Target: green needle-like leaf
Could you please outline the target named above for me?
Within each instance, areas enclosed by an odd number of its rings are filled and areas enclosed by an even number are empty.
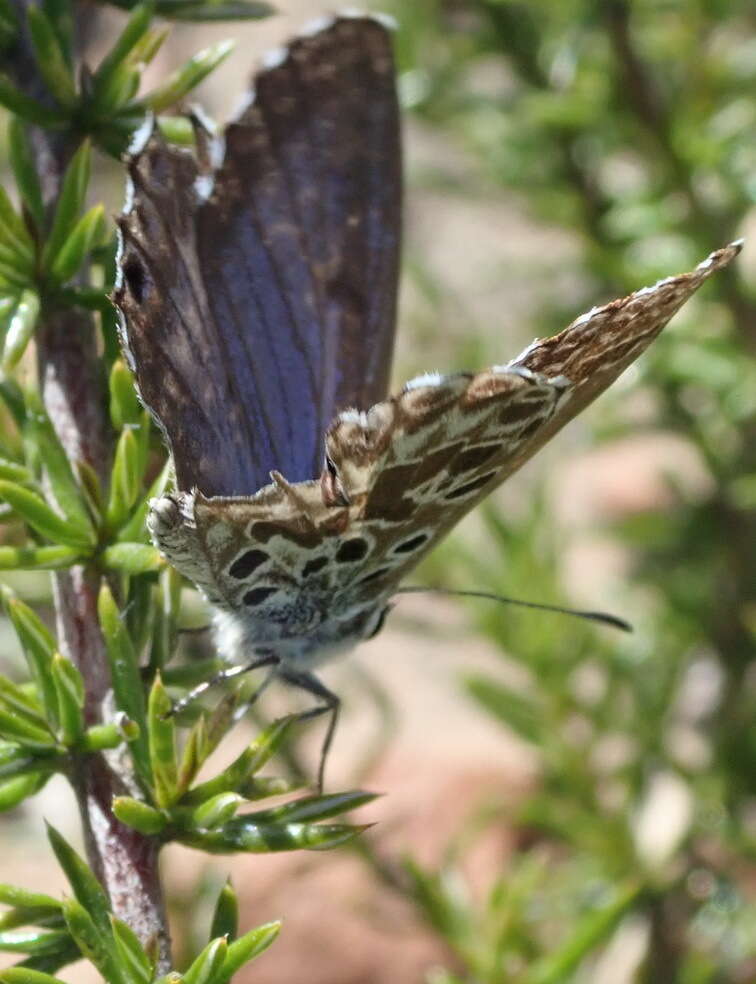
[[[3,931],[20,927],[34,925],[47,929],[64,929],[64,922],[59,904],[56,910],[52,910],[48,907],[33,908],[29,907],[18,907],[7,909],[0,914],[0,927]]]
[[[43,700],[48,720],[52,727],[57,726],[57,694],[52,680],[51,669],[52,660],[56,650],[55,639],[33,610],[16,598],[11,597],[5,603],[6,609],[16,632],[27,662],[32,677]]]
[[[28,231],[22,219],[17,213],[5,189],[0,186],[0,244],[18,253],[20,261],[19,269],[26,271],[30,270],[34,257],[34,247]]]
[[[238,934],[238,922],[239,912],[237,895],[228,879],[219,893],[211,925],[210,934],[211,938],[224,936],[230,941],[235,940]]]
[[[244,934],[240,938],[229,944],[222,975],[218,979],[218,984],[227,984],[238,970],[247,963],[269,948],[280,932],[281,923],[277,921],[263,925]]]
[[[23,689],[4,676],[0,675],[0,705],[6,710],[19,716],[40,727],[46,728],[46,720],[42,715],[40,706],[38,701]]]
[[[92,81],[93,89],[93,102],[96,107],[112,107],[118,104],[111,99],[110,87],[114,78],[132,51],[145,36],[149,30],[153,15],[152,5],[141,4],[134,7],[122,32],[103,60],[95,73]]]
[[[115,748],[127,741],[130,745],[140,736],[140,730],[137,724],[124,716],[119,715],[116,721],[108,724],[96,725],[87,728],[80,743],[82,750],[95,752]]]
[[[155,800],[159,807],[167,807],[172,805],[178,793],[178,776],[176,739],[174,718],[170,715],[172,704],[158,673],[155,679],[149,696],[148,710],[149,746]]]
[[[26,288],[31,282],[30,264],[18,250],[0,241],[0,273],[3,281],[2,290],[10,292],[5,296],[12,296],[22,289]]]
[[[0,777],[4,780],[32,774],[48,776],[65,766],[65,752],[59,747],[40,749],[32,749],[27,746],[22,746],[14,742],[1,742],[4,748],[14,750],[14,758],[4,757],[0,763]]]
[[[50,778],[51,772],[29,772],[7,780],[0,782],[0,812],[5,812],[15,808],[26,799],[36,794]]]
[[[140,776],[147,784],[150,780],[150,754],[148,744],[147,718],[138,657],[109,588],[103,584],[98,599],[98,613],[107,651],[116,706],[138,725],[141,734],[131,745],[131,753]]]
[[[44,268],[48,270],[52,268],[59,251],[69,236],[82,210],[89,182],[91,162],[91,152],[89,140],[85,140],[77,151],[67,169],[63,182],[50,234],[43,250],[42,259]]]
[[[111,916],[111,924],[114,941],[119,961],[125,972],[129,984],[149,984],[153,979],[153,967],[150,959],[133,930],[123,921]]]
[[[50,570],[63,569],[73,566],[82,558],[82,552],[74,548],[59,546],[52,547],[28,548],[0,547],[0,570],[24,569],[29,570]]]
[[[52,913],[58,913],[61,909],[60,901],[51,896],[41,893],[32,892],[22,888],[4,883],[0,883],[0,903],[18,908],[48,910]]]
[[[154,836],[160,834],[165,828],[168,822],[164,814],[148,804],[128,796],[120,796],[113,799],[112,808],[115,816],[122,822],[147,836]]]
[[[168,115],[161,114],[157,119],[157,124],[159,132],[168,142],[182,146],[193,147],[195,140],[195,136],[194,129],[191,122],[186,116]]]
[[[324,819],[355,809],[376,799],[376,794],[360,791],[352,791],[344,793],[306,797],[266,810],[245,814],[243,819],[262,824],[305,822]]]
[[[170,460],[168,460],[144,497],[133,513],[131,517],[121,528],[118,534],[119,541],[146,541],[148,537],[146,521],[149,510],[149,503],[152,498],[160,498],[170,486],[172,478],[172,468]]]
[[[84,731],[84,723],[83,710],[85,697],[83,680],[80,673],[71,661],[57,653],[52,660],[52,675],[58,698],[58,709],[59,731],[61,740],[66,746],[76,745]]]
[[[142,475],[142,457],[137,439],[132,428],[127,428],[122,431],[118,441],[111,476],[111,489],[107,512],[108,523],[111,529],[116,529],[123,524],[139,493]]]
[[[66,128],[69,124],[69,120],[58,110],[51,109],[29,97],[16,88],[6,75],[0,73],[0,105],[30,123],[50,129],[58,130]]]
[[[215,44],[198,53],[173,74],[165,83],[145,96],[142,103],[154,112],[159,113],[180,101],[191,91],[229,55],[234,46],[233,41],[224,41]]]
[[[63,284],[73,277],[94,247],[103,242],[107,235],[107,225],[103,205],[96,205],[80,218],[62,245],[52,265],[51,274],[58,283]]]
[[[243,797],[235,793],[227,792],[213,797],[195,809],[192,814],[192,825],[199,829],[211,829],[222,826],[234,816],[238,808],[244,801]]]
[[[23,390],[16,381],[10,378],[0,378],[0,399],[2,399],[11,415],[15,424],[19,429],[23,427],[26,417],[26,404]],[[20,444],[18,454],[19,458],[23,455],[23,451]]]
[[[219,979],[218,975],[224,966],[228,951],[228,942],[223,938],[212,940],[202,951],[183,974],[184,984],[215,984]]]
[[[110,930],[108,910],[104,910],[100,913],[96,913],[76,899],[66,899],[63,904],[63,911],[68,928],[82,953],[94,964],[109,984],[128,984],[125,975],[119,968],[118,959],[119,954]],[[101,926],[104,920],[106,928]]]
[[[52,825],[47,823],[48,838],[60,865],[67,877],[75,897],[82,906],[90,913],[100,932],[109,935],[109,922],[110,904],[107,896],[97,879],[84,861]]]
[[[34,529],[41,535],[60,544],[88,552],[94,547],[95,536],[73,527],[70,520],[60,517],[40,496],[17,484],[0,480],[0,499],[4,500]]]
[[[58,949],[61,942],[65,941],[69,935],[63,930],[57,931],[33,930],[9,933],[0,933],[0,951],[15,953],[21,953],[33,955],[40,955]]]
[[[17,966],[0,971],[0,984],[66,984],[62,980],[47,973],[29,968]]]
[[[633,883],[625,886],[617,892],[613,900],[603,907],[593,910],[583,917],[573,930],[567,943],[555,952],[539,960],[522,979],[524,984],[562,984],[570,975],[584,958],[598,945],[609,937],[621,919],[635,903],[641,890],[638,884]]]
[[[21,484],[33,484],[34,477],[29,469],[25,466],[4,458],[0,458],[0,478]]]
[[[34,332],[39,314],[40,306],[39,295],[31,289],[24,289],[21,294],[12,315],[4,341],[2,359],[2,368],[4,372],[10,372],[18,363],[22,357]]]
[[[269,759],[280,745],[292,724],[298,719],[295,714],[275,721],[252,742],[231,764],[214,778],[200,784],[187,792],[182,798],[182,805],[200,804],[221,792],[234,791],[241,792],[241,788]]]
[[[21,718],[16,714],[0,708],[0,738],[18,743],[30,749],[47,750],[55,745],[55,738],[47,728],[36,725],[29,721]]]
[[[106,548],[103,552],[102,557],[105,568],[133,575],[142,574],[161,570],[166,566],[166,562],[157,549],[149,545],[140,543],[118,543]]]
[[[171,32],[169,27],[151,29],[135,47],[131,59],[131,63],[143,66],[148,65],[154,58]]]
[[[74,20],[70,0],[41,0],[40,5],[45,12],[54,31],[64,58],[68,65],[73,65],[74,29]]]
[[[38,448],[55,502],[71,524],[78,529],[88,542],[94,542],[96,535],[82,490],[74,474],[68,457],[38,395],[30,392],[27,398],[27,419],[25,427]]]
[[[233,853],[239,851],[251,853],[261,853],[287,851],[299,849],[324,850],[339,846],[353,839],[371,825],[317,824],[258,825],[247,821],[245,817],[235,817],[219,829],[205,832],[182,830],[174,838],[182,843],[213,853]]]
[[[181,795],[187,790],[214,747],[208,738],[207,716],[203,713],[193,725],[187,737],[182,751],[178,774],[178,785]]]
[[[203,22],[257,19],[268,17],[275,12],[275,8],[268,4],[257,0],[209,0],[209,2],[193,2],[193,0],[158,0],[157,10],[161,15],[179,20]]]
[[[129,425],[133,426],[140,423],[142,415],[142,409],[135,389],[133,376],[126,366],[123,360],[119,358],[114,362],[109,379],[110,407],[110,417],[114,428],[119,432]]]
[[[21,199],[38,230],[44,229],[45,215],[41,186],[39,181],[36,162],[30,146],[25,124],[19,117],[12,116],[9,123],[8,143],[10,162]]]
[[[41,7],[30,5],[27,9],[29,31],[38,68],[51,94],[59,104],[69,110],[76,105],[77,95],[74,80],[54,29]]]

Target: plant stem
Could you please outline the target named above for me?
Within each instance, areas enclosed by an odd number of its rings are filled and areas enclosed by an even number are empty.
[[[69,774],[80,807],[88,862],[107,890],[114,914],[129,924],[143,943],[156,942],[159,974],[170,970],[170,943],[157,862],[158,844],[116,821],[110,807],[113,796],[137,787],[128,762],[119,759],[116,771],[101,754],[77,757]],[[43,308],[37,336],[38,374],[44,405],[71,462],[84,461],[105,481],[112,454],[102,376],[97,353],[95,327],[90,315],[80,311]],[[53,575],[55,611],[60,649],[80,669],[87,686],[85,714],[90,725],[107,718],[106,700],[110,690],[109,671],[97,614],[99,575],[94,569],[80,566]],[[53,133],[34,127],[30,134],[48,215],[54,211],[66,166],[79,142],[79,135],[73,132]],[[49,105],[49,96],[39,76],[24,33],[7,56],[7,67],[20,89]],[[17,0],[18,20],[23,24],[29,0]],[[87,17],[95,16],[92,8],[87,8]]]

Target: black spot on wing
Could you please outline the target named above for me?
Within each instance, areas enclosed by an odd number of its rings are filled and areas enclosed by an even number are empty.
[[[239,556],[231,565],[228,572],[231,577],[241,580],[243,580],[250,576],[254,571],[268,560],[269,556],[266,552],[256,549],[251,549]]]
[[[355,538],[346,541],[340,546],[336,554],[336,560],[340,563],[350,563],[358,561],[364,558],[368,551],[368,544],[363,538]]]
[[[387,567],[382,567],[372,572],[359,580],[356,584],[361,585],[370,583],[386,574],[390,572],[391,568]]]
[[[320,571],[329,564],[329,558],[322,556],[307,561],[303,568],[302,574],[305,578]]]
[[[495,476],[497,472],[490,472],[457,488],[446,494],[445,499],[449,500],[453,500],[469,494],[482,488],[490,482]]]
[[[393,552],[400,554],[409,553],[417,549],[425,543],[426,543],[429,538],[429,534],[425,533],[420,533],[406,540],[394,547]]]
[[[484,464],[492,458],[501,448],[501,444],[488,444],[473,447],[459,453],[450,466],[450,474],[457,475],[476,469]]]
[[[144,266],[136,255],[132,254],[126,260],[122,269],[125,284],[135,301],[139,304],[143,303],[148,284],[146,272]]]
[[[272,587],[259,587],[250,590],[245,593],[243,597],[244,604],[251,607],[256,606],[276,592],[278,588]]]

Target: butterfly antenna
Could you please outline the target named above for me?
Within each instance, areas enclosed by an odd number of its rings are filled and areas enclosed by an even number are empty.
[[[415,586],[407,586],[399,588],[397,593],[433,593],[447,596],[479,598],[496,601],[503,604],[507,604],[576,617],[606,625],[627,632],[633,632],[632,625],[624,619],[608,613],[573,609],[561,606],[532,602],[484,591]]]

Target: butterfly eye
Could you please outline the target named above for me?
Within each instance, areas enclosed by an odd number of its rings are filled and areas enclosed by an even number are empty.
[[[324,502],[327,506],[340,506],[349,505],[349,498],[340,479],[337,467],[331,457],[327,453],[325,456],[325,465],[321,477],[321,486]]]

